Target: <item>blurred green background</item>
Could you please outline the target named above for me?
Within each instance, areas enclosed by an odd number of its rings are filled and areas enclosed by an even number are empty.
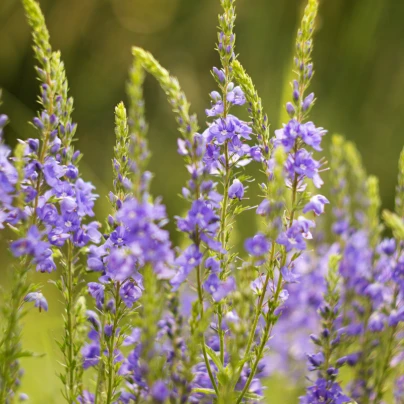
[[[77,147],[85,154],[81,164],[84,178],[95,184],[101,197],[97,204],[97,211],[101,218],[106,216],[109,208],[105,198],[112,180],[110,162],[114,140],[113,115],[114,106],[125,97],[124,89],[131,58],[130,47],[135,44],[151,51],[162,64],[178,77],[202,123],[204,119],[203,111],[209,104],[209,93],[215,86],[208,70],[219,62],[215,50],[217,15],[220,11],[219,0],[41,0],[54,48],[61,50],[66,66],[71,92],[75,99],[75,119],[79,124]],[[341,133],[356,142],[363,155],[366,168],[381,179],[381,190],[384,206],[389,207],[393,203],[397,160],[404,141],[404,2],[397,0],[322,0],[314,51],[315,75],[312,88],[318,99],[312,115],[313,120],[333,133]],[[253,78],[262,98],[274,130],[280,124],[293,52],[295,34],[305,0],[237,0],[237,47],[241,61]],[[27,122],[35,115],[38,84],[35,78],[30,34],[20,2],[16,0],[0,0],[0,86],[3,90],[4,103],[0,110],[10,115],[11,123],[6,130],[6,140],[13,145],[17,139],[36,135]],[[176,155],[176,126],[165,97],[153,80],[147,79],[145,89],[148,119],[150,123],[151,169],[156,176],[153,182],[154,193],[163,197],[171,217],[183,209],[182,201],[177,197],[186,178],[181,158]],[[23,379],[23,390],[31,395],[31,403],[58,403],[59,382],[55,374],[54,362],[57,358],[57,347],[53,340],[61,331],[61,313],[52,286],[46,285],[44,290],[52,304],[48,315],[32,311],[28,316],[24,339],[27,348],[48,353],[44,358],[25,360],[26,375]],[[274,402],[293,403],[297,400],[274,381],[268,391]],[[9,259],[4,247],[1,251],[0,284],[7,285],[6,271]],[[248,223],[245,219],[241,231],[249,232]],[[174,242],[177,236],[171,223]],[[45,283],[44,277],[35,277]]]

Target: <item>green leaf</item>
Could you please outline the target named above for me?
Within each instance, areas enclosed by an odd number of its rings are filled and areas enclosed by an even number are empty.
[[[209,357],[210,357],[215,364],[219,370],[219,372],[224,370],[223,364],[221,362],[219,357],[215,351],[207,345],[205,343],[205,348]]]

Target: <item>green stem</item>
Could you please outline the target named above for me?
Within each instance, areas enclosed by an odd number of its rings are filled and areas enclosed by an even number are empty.
[[[204,360],[209,376],[210,380],[215,391],[217,396],[219,396],[219,391],[212,371],[210,365],[209,360],[206,349],[204,337],[203,336],[202,347]]]
[[[251,383],[256,373],[258,366],[259,362],[261,358],[271,331],[272,323],[269,318],[269,311],[266,319],[266,323],[264,331],[258,350],[257,355],[252,368],[249,376],[244,387],[237,400],[236,404],[242,403],[243,398],[248,391]]]
[[[98,404],[99,394],[102,390],[102,386],[104,382],[105,366],[104,361],[100,360],[98,367],[96,387],[94,399],[94,404]],[[107,302],[105,300],[104,302],[102,314],[101,329],[99,330],[100,340],[100,349],[101,355],[103,351],[104,353],[105,347],[105,341],[104,334],[103,330],[105,329],[105,318],[106,306]]]
[[[120,288],[120,284],[118,281],[116,285],[115,296],[115,310],[113,327],[111,336],[109,337],[108,356],[107,370],[108,378],[108,383],[107,398],[106,403],[111,404],[113,399],[114,387],[114,377],[115,373],[114,368],[115,343],[115,336],[119,321],[120,300],[119,293]],[[104,330],[101,331],[104,332]]]
[[[18,366],[15,365],[16,356],[21,348],[20,343],[21,337],[19,327],[20,312],[21,308],[21,303],[27,291],[25,284],[28,270],[27,261],[28,260],[24,259],[18,269],[15,270],[13,278],[13,285],[10,298],[9,312],[6,317],[6,326],[4,331],[4,335],[0,343],[2,362],[0,366],[0,403],[5,403],[7,398],[12,390],[18,371]]]
[[[218,388],[212,371],[211,368],[205,345],[205,340],[203,335],[202,340],[202,348],[204,360],[211,382],[216,393],[218,394]],[[203,299],[203,295],[201,277],[201,270],[200,265],[198,265],[197,270],[197,282],[198,298],[200,303],[201,309],[201,318],[202,318],[204,314]]]
[[[72,244],[69,239],[67,246],[67,280],[66,284],[67,300],[66,312],[67,318],[67,329],[66,333],[67,345],[67,364],[68,369],[67,380],[67,392],[66,397],[69,403],[74,403],[75,401],[74,393],[75,387],[75,365],[73,365],[75,360],[74,355],[74,340],[73,335],[74,331],[73,308],[73,277],[72,254]]]
[[[374,402],[375,404],[379,403],[383,399],[384,393],[384,385],[387,379],[388,375],[388,370],[393,356],[394,350],[394,343],[396,336],[397,326],[392,326],[394,327],[390,327],[388,336],[387,341],[387,348],[384,350],[385,354],[380,371],[379,376],[375,384],[375,392],[376,396]],[[394,309],[396,305],[398,296],[398,288],[396,288],[393,301],[391,307]]]

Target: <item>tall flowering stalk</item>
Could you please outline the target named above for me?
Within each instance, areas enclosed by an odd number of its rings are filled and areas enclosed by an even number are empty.
[[[57,269],[57,263],[61,269],[61,278],[56,284],[62,295],[65,304],[64,327],[65,333],[59,345],[62,352],[64,369],[60,375],[66,401],[74,403],[80,393],[82,368],[79,357],[84,338],[85,306],[81,295],[82,271],[78,261],[81,248],[91,240],[96,243],[99,239],[98,225],[95,221],[87,225],[83,222],[86,217],[95,215],[92,210],[96,195],[92,194],[93,186],[80,178],[77,166],[80,153],[74,149],[71,143],[77,127],[71,120],[73,101],[67,94],[68,85],[59,52],[53,52],[49,42],[49,34],[46,28],[43,16],[37,3],[32,0],[24,0],[23,4],[33,32],[34,52],[39,65],[36,69],[41,85],[40,103],[43,111],[32,121],[39,134],[39,139],[29,139],[23,142],[15,156],[20,175],[15,197],[18,202],[11,210],[5,205],[1,207],[6,214],[5,222],[16,231],[18,239],[10,243],[11,251],[15,257],[22,257],[23,271],[15,287],[21,291],[29,291],[24,298],[20,292],[12,291],[15,300],[14,307],[20,307],[23,298],[26,302],[33,301],[38,308],[47,310],[47,303],[40,291],[30,291],[24,283],[26,272],[34,266],[38,272],[50,272]]]
[[[157,332],[156,318],[160,317],[159,308],[165,300],[157,297],[162,292],[159,280],[166,279],[171,273],[170,267],[173,256],[167,232],[161,228],[166,221],[164,208],[158,201],[154,201],[149,193],[151,174],[145,170],[149,154],[146,137],[147,127],[144,117],[144,108],[142,96],[142,88],[144,73],[140,63],[136,59],[131,70],[129,83],[127,88],[130,101],[130,109],[129,120],[123,103],[119,104],[115,111],[116,134],[117,140],[114,152],[113,167],[115,176],[114,181],[114,191],[109,194],[113,208],[108,220],[105,242],[100,247],[90,246],[88,265],[91,270],[103,272],[98,283],[92,282],[88,284],[89,293],[95,298],[101,321],[96,313],[89,311],[89,320],[93,328],[89,335],[91,342],[83,349],[84,367],[97,366],[97,383],[94,395],[88,392],[80,398],[83,403],[89,397],[93,397],[95,403],[111,403],[119,399],[140,399],[149,396],[155,369],[150,363],[154,361],[150,357]],[[136,312],[133,307],[139,299],[140,308],[138,313],[139,319],[132,328],[133,316]],[[127,345],[136,345],[126,359],[120,350]],[[122,390],[123,380],[127,381],[126,387]]]
[[[187,217],[183,219],[178,218],[179,229],[188,233],[191,243],[175,261],[178,271],[170,281],[176,291],[194,268],[196,272],[198,301],[193,307],[192,316],[190,321],[191,337],[188,343],[189,355],[181,372],[189,384],[193,378],[192,367],[197,359],[198,352],[197,345],[202,344],[203,355],[210,377],[211,382],[216,385],[210,365],[206,348],[204,342],[200,340],[202,330],[207,326],[209,319],[205,314],[201,271],[202,255],[200,249],[203,244],[217,248],[211,236],[216,235],[218,218],[210,206],[217,206],[217,194],[214,190],[214,184],[210,181],[205,181],[208,170],[202,160],[205,152],[205,141],[202,135],[197,133],[198,127],[196,116],[189,114],[189,104],[179,85],[178,80],[170,75],[153,57],[150,53],[138,48],[133,48],[133,54],[141,63],[144,69],[156,78],[166,95],[175,115],[182,137],[178,141],[179,153],[183,156],[186,163],[187,169],[191,176],[187,188],[183,188],[183,196],[192,205]]]
[[[346,358],[338,359],[336,353],[341,340],[341,336],[337,327],[338,318],[340,317],[340,299],[338,265],[340,257],[335,255],[330,257],[329,266],[329,272],[326,279],[327,289],[324,298],[324,303],[319,310],[322,320],[322,330],[319,336],[312,334],[311,339],[320,349],[319,353],[308,355],[309,371],[317,371],[317,378],[314,384],[308,388],[305,396],[300,398],[300,403],[305,404],[310,404],[326,402],[335,403],[351,402],[350,398],[343,394],[342,390],[337,380],[339,373],[339,368],[343,366],[347,360]]]
[[[21,342],[21,335],[22,331],[20,322],[24,314],[23,307],[24,297],[29,295],[29,292],[34,290],[34,286],[27,281],[28,260],[24,260],[20,263],[12,266],[12,276],[11,289],[1,309],[3,321],[1,326],[0,345],[0,402],[6,402],[13,399],[20,383],[21,371],[19,363],[19,359],[24,356],[31,356],[29,352],[23,350]],[[4,224],[15,209],[22,211],[24,207],[24,201],[21,190],[21,185],[24,175],[23,164],[24,145],[18,144],[14,152],[14,165],[10,160],[10,149],[3,143],[3,131],[8,122],[8,117],[2,113],[0,117],[0,141],[1,177],[0,194],[1,208],[0,212],[1,220],[0,228],[4,228]],[[42,297],[36,300],[36,305],[40,308],[47,308],[46,300]],[[27,230],[26,225],[19,230],[13,228],[17,234],[24,234]]]
[[[286,104],[286,109],[292,119],[284,128],[275,132],[276,136],[272,141],[268,139],[267,119],[262,110],[261,102],[251,81],[240,64],[236,62],[234,68],[237,79],[245,93],[250,105],[251,114],[263,155],[264,171],[267,175],[269,182],[262,187],[265,198],[258,208],[257,213],[267,218],[267,227],[263,236],[258,235],[246,242],[247,251],[253,256],[264,257],[268,250],[269,256],[265,273],[254,283],[258,296],[255,316],[243,362],[251,359],[252,369],[245,385],[237,401],[241,402],[252,381],[274,326],[282,310],[280,306],[287,296],[287,292],[283,287],[288,283],[295,282],[297,278],[293,273],[294,262],[306,248],[305,239],[311,238],[310,229],[315,223],[301,216],[296,217],[298,212],[320,214],[324,212],[324,205],[328,203],[327,199],[321,195],[310,196],[306,189],[306,180],[310,178],[318,189],[323,184],[319,174],[322,163],[313,159],[312,154],[303,147],[308,146],[320,151],[321,138],[326,132],[321,128],[316,128],[312,122],[304,123],[314,102],[314,94],[305,95],[313,75],[313,65],[311,60],[313,29],[318,7],[317,1],[310,0],[305,10],[301,27],[298,32],[295,62],[297,78],[293,83],[293,101]],[[285,166],[285,172],[287,191],[282,191],[283,187],[272,185],[276,178],[276,166],[282,165],[281,146],[287,154]],[[257,342],[255,342],[257,326],[262,315],[264,326]],[[256,344],[257,350],[253,356],[251,349]],[[271,155],[271,146],[275,148]],[[271,241],[265,243],[266,237]],[[294,255],[288,254],[294,250]]]

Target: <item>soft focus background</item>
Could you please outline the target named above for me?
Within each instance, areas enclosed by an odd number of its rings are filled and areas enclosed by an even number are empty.
[[[41,0],[54,49],[60,49],[66,65],[71,92],[75,99],[75,119],[79,124],[77,147],[85,154],[81,164],[84,179],[93,181],[101,197],[96,205],[99,218],[105,217],[109,206],[105,197],[112,181],[110,163],[114,141],[113,114],[114,106],[125,97],[124,89],[131,58],[131,45],[137,45],[151,51],[162,64],[178,77],[202,123],[204,119],[203,111],[209,104],[209,93],[215,84],[208,70],[219,62],[215,51],[217,15],[220,11],[219,0]],[[317,125],[326,127],[330,133],[341,133],[358,144],[368,171],[381,179],[381,191],[384,205],[389,208],[393,203],[397,160],[404,141],[404,25],[402,21],[404,2],[397,0],[322,0],[314,51],[315,75],[313,85],[318,101],[311,116]],[[253,78],[262,98],[274,130],[280,125],[294,46],[295,32],[306,0],[238,0],[237,49],[241,61]],[[12,146],[16,140],[34,135],[34,131],[27,123],[35,114],[38,87],[34,72],[30,33],[19,0],[0,0],[0,86],[3,90],[3,105],[0,112],[9,114],[11,122],[6,131],[6,139]],[[183,204],[177,196],[186,177],[181,158],[176,155],[176,126],[164,96],[154,81],[147,79],[145,90],[152,152],[151,169],[155,174],[153,185],[154,193],[162,196],[171,217],[181,212]],[[31,311],[26,320],[25,343],[28,348],[47,354],[44,358],[25,360],[26,374],[23,380],[23,390],[31,396],[31,403],[60,403],[58,381],[53,363],[57,360],[57,347],[53,340],[61,331],[61,310],[57,303],[52,303],[48,314]],[[285,384],[272,381],[268,390],[272,402],[295,403],[295,392],[281,388]],[[0,251],[0,285],[7,286],[8,253],[4,249]],[[45,285],[44,290],[51,302],[58,301],[51,285]],[[240,229],[246,234],[250,232],[246,219]],[[174,242],[177,236],[171,223]],[[36,281],[47,281],[37,276]]]

